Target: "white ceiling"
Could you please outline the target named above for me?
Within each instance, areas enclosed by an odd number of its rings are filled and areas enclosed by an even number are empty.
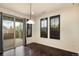
[[[66,7],[72,5],[70,2],[70,4],[66,3],[32,3],[32,8],[33,16],[39,15],[43,13],[47,12],[60,8]],[[29,15],[29,6],[30,8],[29,3],[1,3],[0,6],[1,6],[8,9],[12,10],[25,15]]]

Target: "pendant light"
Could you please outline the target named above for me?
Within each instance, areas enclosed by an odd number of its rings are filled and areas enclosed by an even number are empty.
[[[30,19],[25,23],[30,24],[34,24],[34,21],[31,19],[32,15],[31,4],[30,2]]]

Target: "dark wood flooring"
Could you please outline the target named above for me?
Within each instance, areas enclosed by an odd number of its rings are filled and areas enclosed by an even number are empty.
[[[63,50],[51,47],[40,44],[34,43],[30,43],[32,44],[28,44],[27,46],[21,46],[14,49],[13,49],[6,51],[2,54],[0,54],[2,56],[77,56],[79,54],[76,53]]]

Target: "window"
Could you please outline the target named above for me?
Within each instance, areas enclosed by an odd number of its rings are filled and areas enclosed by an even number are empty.
[[[48,37],[48,18],[42,18],[40,21],[40,36],[46,38]]]
[[[60,15],[56,15],[58,16],[51,16],[50,19],[50,38],[53,39],[58,39],[59,41],[60,37]]]
[[[27,24],[27,37],[32,37],[32,24]],[[28,22],[28,19],[27,20]]]

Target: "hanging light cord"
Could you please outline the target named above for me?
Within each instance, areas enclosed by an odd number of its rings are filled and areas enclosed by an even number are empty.
[[[30,21],[31,19],[31,2],[30,4]]]

